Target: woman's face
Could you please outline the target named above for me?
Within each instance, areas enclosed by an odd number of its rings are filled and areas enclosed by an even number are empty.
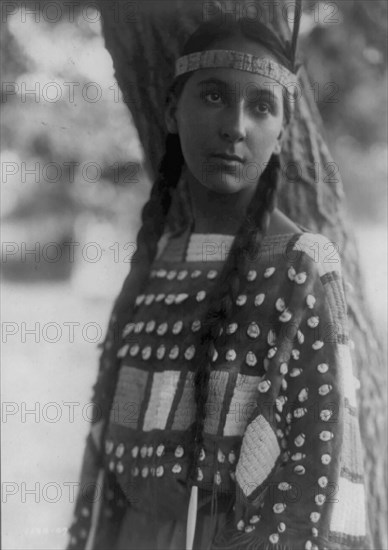
[[[256,186],[258,180],[273,152],[280,153],[280,137],[283,125],[283,95],[281,86],[267,77],[231,68],[213,68],[194,71],[185,84],[182,92],[175,106],[173,128],[178,132],[186,165],[192,177],[210,190],[221,193],[233,193]],[[241,37],[215,42],[210,49],[233,49],[271,58],[276,61],[265,48],[256,43]]]

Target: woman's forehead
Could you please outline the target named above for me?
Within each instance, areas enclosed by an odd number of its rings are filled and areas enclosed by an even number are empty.
[[[217,68],[204,68],[193,71],[192,75],[188,82],[193,87],[203,89],[209,88],[213,85],[219,85],[236,92],[245,90],[246,92],[253,93],[258,90],[273,92],[278,97],[282,97],[282,86],[272,79],[267,76],[265,76],[238,69],[226,67],[219,67]]]

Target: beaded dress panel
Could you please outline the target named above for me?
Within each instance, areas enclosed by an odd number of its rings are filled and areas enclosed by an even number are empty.
[[[335,246],[321,235],[306,233],[265,236],[259,257],[254,258],[236,302],[235,315],[214,346],[204,429],[204,445],[195,471],[204,504],[214,492],[221,504],[224,498],[234,499],[239,517],[213,541],[213,548],[241,550],[265,548],[301,550],[368,548],[361,444],[358,423],[355,384],[352,371],[341,264]],[[122,345],[119,350],[120,369],[101,460],[106,496],[110,486],[111,498],[103,497],[98,514],[110,509],[116,535],[125,509],[129,506],[151,518],[183,521],[187,515],[189,494],[186,481],[190,460],[190,430],[195,418],[194,383],[199,330],[213,290],[234,237],[226,235],[203,235],[187,232],[179,236],[161,239],[158,254],[152,265],[145,292],[137,297],[134,318],[124,329]],[[91,543],[92,509],[79,501],[69,548],[100,548],[103,541],[114,548],[109,532],[109,518],[95,526]],[[112,498],[113,484],[117,493]]]

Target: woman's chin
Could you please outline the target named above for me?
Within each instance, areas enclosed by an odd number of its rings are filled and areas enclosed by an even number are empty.
[[[240,191],[246,187],[246,182],[242,181],[241,179],[230,174],[224,174],[216,177],[206,178],[206,180],[201,182],[206,188],[214,192],[222,194],[231,194],[236,193]]]

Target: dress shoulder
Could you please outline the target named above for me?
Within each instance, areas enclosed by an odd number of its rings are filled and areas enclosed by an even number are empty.
[[[266,373],[258,385],[257,406],[245,430],[236,471],[236,501],[235,526],[212,547],[231,550],[284,548],[288,550],[359,549],[368,548],[362,454],[349,343],[345,297],[341,273],[341,262],[338,246],[323,235],[305,232],[291,236],[286,247],[287,253],[276,256],[270,272],[276,288],[288,293],[275,298],[277,341],[273,343],[265,361]]]

